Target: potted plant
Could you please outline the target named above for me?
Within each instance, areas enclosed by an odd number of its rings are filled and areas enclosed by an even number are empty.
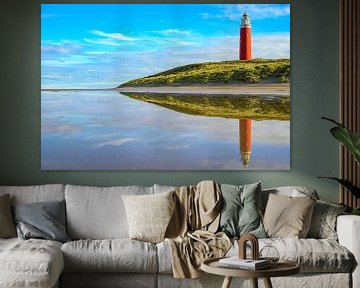
[[[324,117],[321,118],[336,124],[336,126],[330,129],[330,131],[334,138],[335,138],[344,145],[346,149],[350,151],[358,165],[360,165],[360,136],[354,132],[349,130],[342,124],[331,119]],[[334,177],[318,177],[321,178],[325,178],[333,180],[338,182],[353,194],[356,198],[360,198],[360,188],[355,185],[347,179],[342,179]],[[360,215],[360,207],[358,207],[353,209],[352,214]]]

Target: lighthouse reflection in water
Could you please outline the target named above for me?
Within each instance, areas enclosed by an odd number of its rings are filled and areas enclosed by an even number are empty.
[[[205,95],[172,94],[159,96],[163,101],[181,98],[185,106],[189,106],[187,100],[194,106],[194,98],[199,104],[206,103],[209,110],[220,112],[215,116],[203,115],[176,107],[170,107],[167,103],[163,106],[154,104],[158,99],[155,95],[120,93],[116,91],[98,90],[100,91],[62,91],[56,92],[42,91],[42,160],[42,168],[49,170],[70,168],[74,170],[89,169],[94,170],[105,169],[109,170],[122,169],[132,170],[145,169],[163,170],[167,169],[180,170],[288,170],[290,166],[290,121],[282,119],[288,116],[288,105],[281,96]],[[254,120],[234,118],[225,113],[225,105],[233,107],[239,101],[238,110],[246,111],[251,105],[246,104],[258,101],[255,106],[264,111],[276,107],[278,118],[263,118]],[[59,117],[59,102],[65,108]],[[246,161],[247,167],[243,165],[241,158]],[[219,103],[219,97],[223,105]]]

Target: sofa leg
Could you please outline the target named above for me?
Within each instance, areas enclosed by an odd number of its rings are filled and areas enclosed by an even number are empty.
[[[267,278],[263,278],[265,286],[265,288],[272,288],[273,287],[271,282],[270,278],[266,277]]]
[[[230,288],[231,283],[232,279],[232,277],[230,276],[225,276],[222,286],[222,288]]]
[[[254,288],[258,288],[258,278],[251,278],[252,286]]]

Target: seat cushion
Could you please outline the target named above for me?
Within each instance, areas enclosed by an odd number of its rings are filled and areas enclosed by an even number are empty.
[[[94,272],[90,273],[63,273],[61,276],[61,288],[157,288],[157,274],[142,273],[144,274],[136,273],[97,273]]]
[[[309,238],[305,239],[293,238],[270,238],[266,239],[259,239],[259,251],[266,245],[275,247],[278,252],[281,259],[286,259],[298,263],[301,267],[301,273],[317,273],[338,272],[336,273],[345,272],[350,272],[354,264],[354,259],[352,254],[343,246],[342,246],[336,241],[328,239],[313,239]],[[228,256],[233,256],[237,254],[238,248],[237,241],[228,253]],[[276,255],[268,255],[272,257]]]
[[[122,198],[123,195],[146,195],[153,194],[153,187],[134,186],[102,187],[70,185],[66,185],[65,190],[66,209],[67,221],[67,232],[69,237],[74,240],[81,239],[113,239],[128,238],[128,227],[125,209]]]
[[[156,247],[154,244],[123,238],[125,239],[85,240],[72,241],[64,244],[61,249],[63,253],[65,262],[65,272],[122,272],[145,273],[156,273],[158,268]]]
[[[326,239],[306,239],[288,238],[284,239],[276,238],[269,238],[267,239],[259,239],[260,250],[266,245],[274,246],[280,254],[280,258],[294,261],[300,265],[302,273],[325,273],[332,272],[336,273],[345,272],[343,273],[350,272],[355,262],[354,261],[353,256],[349,251],[334,240]],[[159,273],[164,274],[172,273],[171,256],[171,249],[166,241],[157,244],[159,264]],[[227,256],[233,256],[238,255],[238,243],[236,240],[227,254]]]
[[[9,239],[0,239],[0,287],[25,287],[29,288],[34,287],[40,288],[42,287],[46,288],[54,286],[63,270],[64,262],[61,250],[61,243],[54,241],[36,239],[24,240],[16,238]]]

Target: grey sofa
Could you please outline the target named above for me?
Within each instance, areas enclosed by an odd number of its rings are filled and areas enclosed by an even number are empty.
[[[0,194],[10,194],[12,203],[26,203],[42,201],[66,200],[67,233],[73,241],[64,244],[53,241],[35,239],[21,240],[16,238],[8,239],[0,239],[0,288],[21,287],[108,287],[167,287],[221,287],[223,277],[208,275],[193,280],[172,278],[171,250],[166,242],[154,244],[128,239],[128,229],[125,211],[121,196],[130,194],[137,195],[159,193],[167,191],[173,187],[155,185],[151,187],[132,186],[100,188],[96,187],[54,184],[56,185],[22,186],[0,186]],[[296,261],[301,264],[301,273],[290,277],[272,278],[274,287],[360,287],[360,271],[356,263],[360,260],[360,216],[342,215],[337,218],[339,242],[326,239],[260,239],[260,246],[270,244],[276,247],[282,257]],[[249,286],[250,282],[244,279],[234,279],[233,286],[240,285]],[[278,190],[285,195],[293,195],[298,188]],[[237,255],[237,242],[229,251],[227,255]],[[263,281],[259,281],[261,287]]]

